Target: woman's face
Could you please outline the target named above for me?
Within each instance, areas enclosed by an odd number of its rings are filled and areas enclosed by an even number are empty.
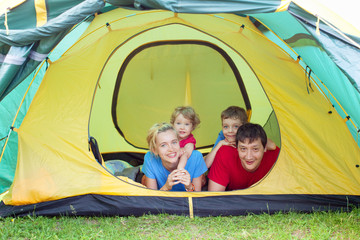
[[[159,155],[163,162],[171,164],[178,164],[180,145],[179,147],[179,142],[176,133],[172,130],[170,129],[165,132],[159,133],[156,137],[156,139],[155,154]]]

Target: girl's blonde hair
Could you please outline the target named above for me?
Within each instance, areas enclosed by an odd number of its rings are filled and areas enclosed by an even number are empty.
[[[147,137],[147,141],[150,151],[154,153],[155,151],[156,142],[156,138],[159,133],[165,132],[172,129],[178,138],[178,135],[176,131],[172,125],[168,123],[164,122],[161,123],[157,123],[155,124],[149,129]]]
[[[200,120],[198,115],[192,107],[188,106],[180,106],[182,107],[177,107],[174,111],[171,116],[170,123],[173,125],[177,116],[180,114],[182,114],[185,118],[190,120],[193,126],[193,130],[200,124]]]

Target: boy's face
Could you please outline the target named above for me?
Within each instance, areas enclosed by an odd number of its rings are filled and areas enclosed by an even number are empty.
[[[236,141],[236,134],[238,129],[242,124],[241,119],[227,118],[222,120],[222,130],[225,138],[227,142],[231,143]]]
[[[180,114],[175,118],[174,125],[174,127],[178,134],[180,140],[186,139],[191,133],[193,129],[193,125],[191,121],[183,116],[184,115]]]
[[[253,172],[257,170],[260,165],[265,151],[266,151],[263,146],[260,138],[258,138],[251,143],[250,144],[249,139],[245,139],[245,142],[238,142],[238,146],[237,148],[241,163],[244,169],[249,172]]]

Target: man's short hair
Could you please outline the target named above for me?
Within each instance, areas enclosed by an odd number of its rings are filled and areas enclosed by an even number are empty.
[[[245,109],[242,108],[237,106],[230,106],[221,113],[221,118],[222,122],[224,119],[232,118],[233,119],[240,119],[241,123],[243,124],[248,122],[248,117],[246,112]]]
[[[238,143],[239,141],[244,143],[247,138],[249,141],[249,143],[251,143],[257,139],[260,138],[262,144],[264,148],[265,148],[267,141],[267,137],[266,133],[261,125],[257,124],[250,123],[246,123],[244,124],[238,128],[236,136],[236,146],[238,146]]]

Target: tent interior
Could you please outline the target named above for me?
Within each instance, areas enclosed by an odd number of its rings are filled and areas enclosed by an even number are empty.
[[[183,25],[172,24],[147,31],[123,46],[114,50],[103,68],[94,97],[90,120],[89,135],[95,137],[99,145],[100,150],[107,159],[116,156],[116,152],[144,152],[148,147],[146,141],[147,130],[156,122],[169,122],[172,111],[179,106],[192,106],[199,115],[201,120],[200,126],[194,131],[197,141],[197,149],[201,149],[205,153],[209,151],[209,147],[213,145],[221,127],[220,113],[229,106],[234,105],[242,107],[247,110],[250,121],[261,124],[266,130],[269,137],[280,147],[280,135],[277,121],[270,103],[260,83],[248,63],[236,52],[215,38]],[[133,41],[145,41],[141,46],[131,46]],[[163,36],[169,36],[168,40]]]

